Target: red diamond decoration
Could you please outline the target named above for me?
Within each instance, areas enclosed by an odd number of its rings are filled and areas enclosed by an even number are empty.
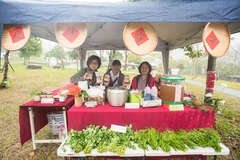
[[[79,31],[72,26],[68,28],[63,32],[63,36],[70,42],[73,43],[79,35]]]
[[[214,50],[219,43],[220,42],[213,31],[207,36],[206,41],[211,49]]]
[[[25,37],[23,30],[21,26],[18,27],[14,28],[10,30],[9,31],[10,36],[12,40],[12,43],[15,43],[26,38]]]
[[[131,34],[135,41],[138,46],[142,44],[148,40],[149,40],[146,33],[145,32],[143,28],[139,28],[141,29],[138,29],[135,31],[131,33]]]

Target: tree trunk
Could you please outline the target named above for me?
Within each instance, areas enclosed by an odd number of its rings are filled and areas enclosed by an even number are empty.
[[[3,80],[1,81],[6,81],[7,80],[8,70],[9,58],[8,60],[9,55],[9,51],[8,50],[4,56],[4,62],[3,71],[4,69]]]
[[[110,50],[109,58],[108,69],[110,69],[111,64],[113,60],[113,55],[115,54],[115,50],[111,51]]]
[[[208,57],[208,63],[207,72],[210,71],[215,71],[216,65],[216,58],[210,55]],[[205,91],[205,96],[208,92],[209,93],[213,94],[213,91],[207,91],[207,87]],[[204,97],[204,102],[206,102],[207,101],[209,97],[204,96],[206,97]],[[207,83],[207,78],[206,81]]]
[[[77,72],[79,69],[79,59],[76,60],[77,68]]]
[[[126,49],[125,54],[125,62],[124,69],[126,72],[127,68],[128,58],[128,51]]]
[[[59,60],[61,61],[61,68],[64,69],[64,63],[63,59]]]
[[[24,59],[24,65],[26,65],[26,61],[27,61],[25,56]]]
[[[193,61],[193,79],[196,78],[196,77],[197,73],[196,75],[197,69],[197,60],[195,58]]]

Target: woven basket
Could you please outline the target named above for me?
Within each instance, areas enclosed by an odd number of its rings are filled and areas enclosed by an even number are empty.
[[[72,48],[77,48],[81,45],[83,44],[86,39],[87,35],[87,27],[85,23],[57,23],[56,26],[55,30],[56,38],[60,44],[61,45],[64,47],[74,49]]]
[[[2,47],[7,50],[12,51],[20,49],[24,47],[27,43],[30,38],[31,34],[31,32],[30,25],[24,24],[4,24],[3,28],[2,37]]]
[[[64,126],[64,118],[63,113],[59,112],[55,112],[51,113],[48,113],[47,116],[50,128],[50,131],[52,135],[58,135],[59,133],[59,128],[60,126]]]
[[[156,32],[152,25],[148,23],[144,23],[132,22],[126,25],[123,32],[123,40],[126,47],[132,52],[138,55],[142,55],[141,56],[149,54],[154,51],[157,46],[158,42],[158,37]]]
[[[207,24],[204,29],[202,35],[202,40],[205,48],[212,56],[216,57],[220,57],[224,56],[227,52],[229,48],[230,44],[230,35],[227,24],[223,23],[213,22],[215,23],[210,22],[212,23],[207,23]]]

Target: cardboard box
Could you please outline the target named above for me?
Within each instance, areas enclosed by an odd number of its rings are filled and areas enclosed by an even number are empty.
[[[158,88],[160,88],[160,98],[164,101],[174,103],[178,102],[182,102],[183,101],[184,93],[184,88],[182,85],[181,89],[181,92],[179,93],[180,95],[180,101],[176,101],[176,86],[164,85],[162,85]]]

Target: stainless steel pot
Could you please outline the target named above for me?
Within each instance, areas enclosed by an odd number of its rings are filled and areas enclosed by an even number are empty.
[[[110,105],[115,106],[124,106],[127,100],[128,96],[128,90],[126,88],[122,87],[109,87],[107,90],[107,98]]]

